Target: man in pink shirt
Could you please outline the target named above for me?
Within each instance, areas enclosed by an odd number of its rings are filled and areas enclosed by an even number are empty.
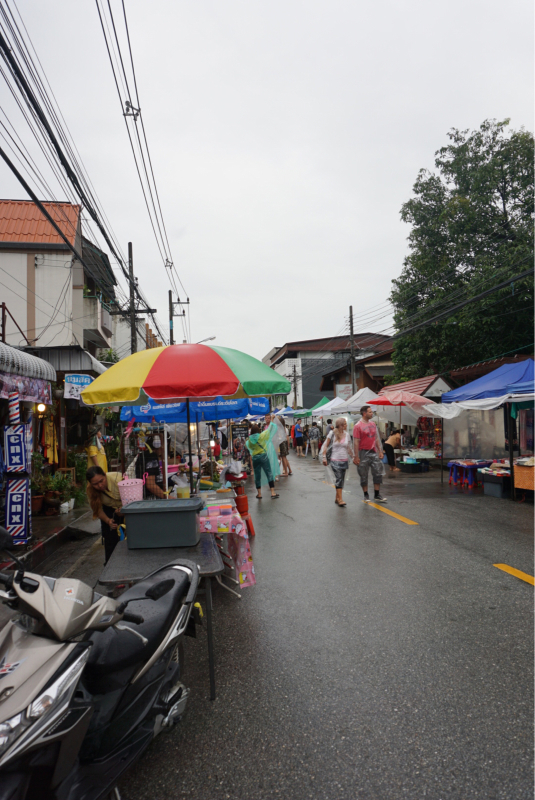
[[[354,427],[353,431],[355,456],[353,461],[357,466],[365,501],[369,501],[368,486],[368,473],[371,468],[374,487],[374,502],[384,503],[388,501],[380,495],[380,491],[383,475],[383,466],[382,462],[383,454],[382,446],[376,424],[372,420],[373,412],[370,406],[363,406],[360,410],[362,418]]]

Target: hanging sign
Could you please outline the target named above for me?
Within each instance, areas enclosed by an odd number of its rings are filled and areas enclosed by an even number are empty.
[[[6,528],[13,538],[15,542],[23,542],[28,538],[29,532],[29,478],[24,478],[8,477],[6,489],[6,508],[5,512]]]
[[[75,399],[79,400],[80,398],[81,391],[88,387],[92,383],[94,379],[92,376],[84,374],[77,374],[71,373],[65,375],[64,395],[64,399]]]
[[[22,425],[4,426],[4,458],[6,471],[9,473],[23,473],[28,471],[26,425]]]
[[[0,398],[4,399],[8,399],[10,394],[14,393],[18,393],[20,401],[41,402],[48,405],[52,405],[52,394],[50,381],[0,372]]]

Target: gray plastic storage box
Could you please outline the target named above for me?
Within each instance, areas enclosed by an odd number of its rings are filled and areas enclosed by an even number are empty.
[[[125,516],[127,545],[129,549],[139,549],[195,546],[200,540],[199,518],[198,514],[203,506],[202,498],[195,498],[164,500],[160,499],[136,501],[129,504],[123,509]]]

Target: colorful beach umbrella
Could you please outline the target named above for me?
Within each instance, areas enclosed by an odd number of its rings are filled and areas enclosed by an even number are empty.
[[[130,355],[111,367],[88,386],[80,395],[87,405],[144,405],[150,399],[162,403],[221,397],[228,398],[238,398],[290,393],[291,383],[262,362],[238,350],[204,344],[180,344],[146,350]]]

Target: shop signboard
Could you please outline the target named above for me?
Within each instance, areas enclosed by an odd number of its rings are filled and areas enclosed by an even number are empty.
[[[233,457],[237,462],[245,458],[246,454],[245,442],[248,437],[248,423],[232,423],[232,447]]]
[[[353,395],[352,384],[336,384],[335,391],[336,396],[346,401]]]
[[[23,423],[19,425],[7,426],[4,427],[4,454],[5,468],[8,473],[23,473],[28,472],[26,431],[26,427]]]
[[[69,373],[65,375],[64,392],[64,399],[68,400],[69,399],[80,400],[81,391],[88,387],[93,382],[94,378],[90,375],[82,374]]]
[[[27,540],[30,533],[30,517],[29,500],[30,496],[29,487],[29,479],[11,476],[7,477],[6,496],[6,509],[5,514],[6,524],[6,528],[13,538],[16,543],[21,543]]]
[[[19,396],[19,400],[24,401],[42,403],[48,405],[52,405],[52,394],[50,382],[42,379],[31,378],[7,373],[0,372],[0,398],[4,399],[8,399],[10,393],[18,392]]]

